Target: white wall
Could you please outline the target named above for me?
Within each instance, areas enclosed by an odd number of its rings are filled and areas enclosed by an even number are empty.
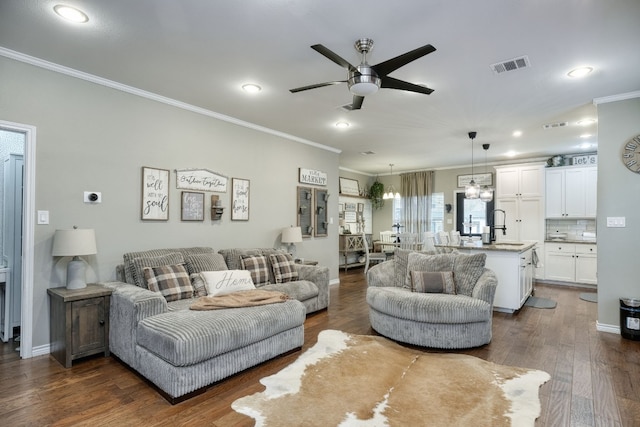
[[[640,134],[640,98],[598,104],[598,193],[597,210],[598,282],[598,323],[602,326],[619,327],[619,297],[640,297],[640,278],[638,266],[640,239],[640,175],[629,171],[621,160],[623,145],[631,138]],[[626,228],[606,228],[606,217],[626,217]]]
[[[33,319],[33,347],[49,344],[49,312],[46,288],[64,286],[66,259],[62,262],[51,257],[52,237],[56,229],[76,226],[96,229],[98,255],[88,257],[87,281],[114,280],[114,271],[124,252],[164,247],[209,246],[217,249],[232,247],[279,247],[280,229],[296,223],[296,190],[299,166],[328,173],[328,192],[338,195],[338,154],[167,105],[9,59],[0,57],[0,119],[35,126],[37,131],[36,176],[36,210],[50,211],[50,224],[35,226],[35,271]],[[180,191],[175,188],[175,168],[207,168],[228,176],[251,180],[250,221],[231,221],[227,210],[221,221],[210,221],[208,211],[204,222],[180,222]],[[166,222],[140,221],[142,165],[171,170],[170,219]],[[329,210],[334,218],[328,237],[307,239],[297,246],[297,255],[309,259],[315,259],[330,268],[332,281],[338,278],[338,244],[337,197],[330,197]],[[84,204],[82,197],[85,190],[102,192],[103,203],[95,205]],[[230,193],[220,195],[228,207]]]

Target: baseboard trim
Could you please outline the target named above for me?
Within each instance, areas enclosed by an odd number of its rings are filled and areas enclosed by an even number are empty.
[[[330,279],[329,285],[331,286],[338,285],[340,284],[340,280],[338,279],[332,279],[331,281]]]
[[[618,326],[600,323],[601,322],[596,321],[596,330],[603,332],[612,333],[620,335],[620,327]]]
[[[41,346],[33,347],[31,353],[31,357],[46,355],[51,353],[51,346],[50,344],[46,344]]]

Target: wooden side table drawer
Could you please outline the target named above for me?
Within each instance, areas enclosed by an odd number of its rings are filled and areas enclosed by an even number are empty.
[[[50,330],[51,352],[54,358],[66,367],[71,367],[73,360],[95,354],[102,353],[109,357],[109,315],[111,290],[100,285],[90,284],[86,288],[77,290],[69,290],[65,288],[51,288],[47,290],[50,297]]]

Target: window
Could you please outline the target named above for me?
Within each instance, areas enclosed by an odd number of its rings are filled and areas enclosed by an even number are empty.
[[[456,228],[461,234],[466,236],[473,235],[481,235],[483,227],[490,225],[489,218],[489,214],[494,210],[494,201],[488,202],[484,202],[479,199],[466,199],[463,192],[456,193]]]
[[[427,227],[426,230],[437,232],[443,230],[444,212],[444,193],[433,193],[431,196],[430,211],[430,224],[422,224]],[[403,199],[393,199],[393,213],[392,224],[401,223],[403,216]],[[413,197],[411,202],[415,205],[417,202],[417,198]],[[426,221],[426,213],[421,221]]]

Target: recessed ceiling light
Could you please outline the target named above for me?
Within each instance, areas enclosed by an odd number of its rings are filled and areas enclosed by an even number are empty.
[[[350,127],[350,124],[347,122],[343,121],[340,121],[335,124],[335,125],[337,128],[344,129]]]
[[[589,149],[593,146],[592,145],[591,143],[583,143],[579,145],[579,148],[585,150]]]
[[[80,10],[70,6],[58,4],[53,7],[56,14],[65,19],[72,22],[77,23],[84,23],[88,22],[89,18],[85,13]]]
[[[577,121],[577,124],[583,126],[587,126],[595,123],[596,121],[596,119],[588,118]]]
[[[515,151],[511,150],[507,152],[504,154],[508,157],[515,157],[517,153]]]
[[[513,136],[516,137],[520,137],[522,135],[522,131],[518,130],[517,130],[513,132]]]
[[[572,70],[567,73],[567,77],[568,76],[572,78],[579,78],[584,77],[591,73],[594,69],[591,67],[586,66],[584,67],[579,67]]]
[[[262,89],[259,85],[255,84],[244,84],[242,87],[243,90],[248,93],[257,93],[261,91]]]
[[[586,133],[581,135],[580,134],[580,138],[587,138],[592,137],[592,134]]]

